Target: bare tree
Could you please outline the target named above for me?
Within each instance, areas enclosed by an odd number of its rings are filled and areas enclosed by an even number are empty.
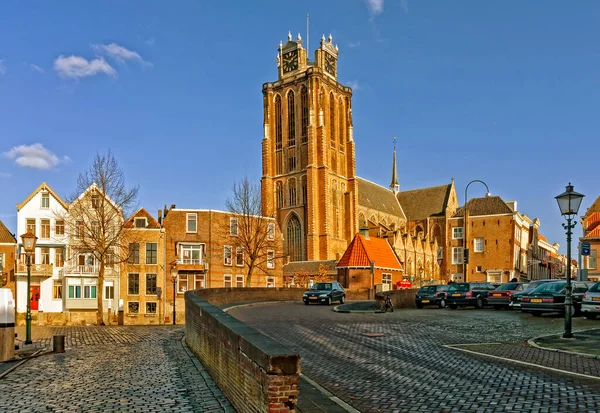
[[[92,270],[97,273],[96,295],[97,301],[97,325],[104,325],[103,316],[103,289],[105,272],[126,259],[130,253],[127,247],[121,244],[122,240],[123,225],[125,221],[124,217],[131,212],[137,203],[138,186],[126,187],[124,173],[111,151],[105,154],[97,154],[88,170],[78,176],[75,193],[69,200],[69,208],[66,216],[58,218],[64,221],[71,251],[70,260],[72,264],[76,254],[80,257],[83,251],[96,259]],[[79,269],[79,273],[90,273]],[[77,266],[81,266],[82,262],[77,262]]]
[[[243,249],[244,264],[247,266],[246,285],[251,285],[253,272],[258,269],[268,274],[270,263],[275,263],[275,259],[281,258],[281,243],[276,233],[276,222],[272,219],[261,216],[262,210],[260,185],[252,183],[247,176],[233,183],[232,196],[226,202],[226,207],[231,214],[233,218],[237,218],[237,236],[232,238],[234,254],[238,247]],[[227,222],[223,232],[231,233],[231,225]]]

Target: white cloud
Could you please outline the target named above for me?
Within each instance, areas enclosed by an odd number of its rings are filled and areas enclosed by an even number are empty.
[[[347,87],[348,85],[351,89],[352,87],[353,92],[356,92],[360,88],[357,80],[354,80],[347,82]]]
[[[365,0],[367,7],[368,8],[370,13],[373,17],[378,15],[382,13],[383,12],[384,4],[384,0]]]
[[[116,70],[105,61],[103,57],[99,57],[89,61],[83,57],[71,55],[66,57],[61,54],[54,62],[54,69],[60,77],[67,78],[80,78],[92,76],[99,74],[104,74],[115,77],[117,74]]]
[[[4,60],[0,59],[0,76],[4,75],[6,72],[7,71],[6,66],[4,63]]]
[[[100,54],[105,55],[119,62],[119,63],[123,63],[126,61],[135,61],[139,62],[143,65],[150,66],[153,64],[142,59],[140,54],[134,51],[128,49],[113,42],[113,43],[106,45],[93,44],[92,47],[96,52]]]
[[[35,64],[30,63],[26,63],[27,66],[41,74],[45,73],[45,70],[39,66]]]
[[[61,162],[59,157],[47,149],[40,143],[36,143],[31,145],[22,145],[14,147],[7,152],[3,153],[3,156],[9,159],[14,159],[16,164],[23,167],[27,167],[37,169],[49,169],[54,167],[61,163],[66,162],[67,157],[65,156]]]

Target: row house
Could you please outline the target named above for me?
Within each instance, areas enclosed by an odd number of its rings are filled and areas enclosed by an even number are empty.
[[[0,223],[0,288],[10,288],[14,297],[15,283],[15,266],[17,247],[17,242],[14,234],[11,233],[1,220]]]
[[[563,264],[559,258],[559,243],[550,244],[544,236],[539,233],[540,221],[536,217],[530,227],[529,234],[528,261],[528,280],[535,280],[557,278],[563,276],[564,268]]]
[[[166,234],[165,250],[166,277],[172,281],[166,285],[167,298],[175,296],[177,320],[181,320],[184,312],[184,295],[185,291],[206,288],[283,287],[283,237],[274,219],[260,216],[237,215],[230,212],[196,209],[178,209],[173,205],[159,213],[159,221]],[[263,238],[258,249],[249,252],[245,237],[255,235]],[[255,255],[252,277],[248,279],[249,266],[251,262],[250,253]],[[166,314],[172,311],[172,306]]]
[[[585,214],[581,217],[581,221],[583,233],[579,240],[581,242],[585,242],[590,244],[590,254],[582,257],[582,269],[584,273],[587,273],[587,279],[591,281],[600,281],[600,269],[597,264],[597,256],[600,255],[600,197],[598,197],[588,209]]]
[[[473,198],[464,206],[458,209],[454,215],[448,221],[448,231],[451,236],[449,243],[449,249],[451,253],[451,262],[448,270],[451,280],[469,282],[488,282],[503,283],[515,278],[522,280],[527,280],[527,253],[529,241],[529,227],[532,222],[527,216],[517,212],[516,201],[503,201],[499,196],[487,196],[482,198]],[[469,250],[468,257],[468,263],[464,263],[465,253],[465,247]],[[465,266],[467,270],[465,280]]]

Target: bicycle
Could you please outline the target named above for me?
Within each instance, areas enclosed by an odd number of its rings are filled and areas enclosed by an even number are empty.
[[[390,313],[394,311],[392,302],[389,294],[387,294],[386,296],[385,294],[384,312],[387,312],[389,309]]]

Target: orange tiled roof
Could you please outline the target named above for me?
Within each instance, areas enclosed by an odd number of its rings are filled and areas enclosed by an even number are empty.
[[[589,225],[596,222],[600,222],[600,212],[594,212],[588,216],[587,219],[588,225]]]
[[[402,267],[387,240],[376,237],[365,238],[361,233],[357,233],[337,265],[339,267],[361,267],[366,268],[370,267],[370,262],[374,261],[375,268],[397,269],[401,271]]]
[[[600,238],[600,226],[598,227],[597,227],[585,235],[583,238]]]
[[[545,242],[548,242],[545,236],[542,235],[538,233],[538,240],[541,240]]]
[[[13,235],[3,223],[4,222],[0,221],[0,243],[15,243],[16,245],[17,241]]]

